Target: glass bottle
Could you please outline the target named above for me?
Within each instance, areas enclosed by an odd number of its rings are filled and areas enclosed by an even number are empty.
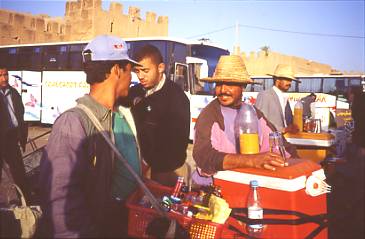
[[[238,138],[240,153],[243,154],[254,154],[259,153],[259,147],[258,124],[258,120],[256,112],[253,106],[243,102],[235,120],[235,129],[237,140]]]
[[[258,184],[257,180],[254,180],[250,181],[250,190],[248,196],[247,202],[248,216],[249,219],[263,219],[263,209],[258,191]],[[257,234],[262,232],[263,226],[263,224],[250,224],[246,227],[250,235],[257,235]]]
[[[299,100],[298,100],[294,107],[294,111],[293,124],[297,126],[299,130],[299,132],[302,132],[303,130],[303,105],[301,101]]]

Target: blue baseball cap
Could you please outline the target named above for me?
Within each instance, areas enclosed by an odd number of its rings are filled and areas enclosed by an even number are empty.
[[[107,35],[100,35],[93,39],[84,49],[82,53],[83,57],[83,62],[90,61],[115,61],[126,60],[130,62],[135,65],[140,65],[139,63],[129,58],[128,53],[128,47],[125,41],[121,38],[115,36]]]

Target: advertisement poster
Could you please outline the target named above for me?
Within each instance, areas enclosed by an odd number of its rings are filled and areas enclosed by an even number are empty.
[[[40,121],[41,119],[41,72],[29,71],[23,71],[22,74],[22,99],[24,106],[25,110],[24,119],[26,121]]]
[[[70,108],[76,105],[76,99],[80,97],[89,92],[89,86],[86,82],[86,76],[84,72],[78,71],[62,71],[64,72],[56,71],[43,71],[42,94],[42,113],[41,122],[48,124],[53,124],[56,119],[61,113]]]

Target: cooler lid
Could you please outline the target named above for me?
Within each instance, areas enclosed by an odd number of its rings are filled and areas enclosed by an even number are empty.
[[[300,133],[293,134],[289,133],[285,134],[285,137],[288,142],[297,145],[307,145],[312,146],[329,147],[335,143],[335,136],[329,133],[318,133],[302,132],[298,132]]]
[[[291,138],[306,139],[323,140],[332,140],[335,138],[332,134],[328,133],[319,133],[303,132],[299,132],[294,134],[292,133],[287,133],[284,135],[286,139],[287,138]]]
[[[299,159],[289,159],[289,166],[281,168],[279,168],[275,171],[271,171],[263,169],[250,168],[246,168],[231,170],[219,171],[213,178],[237,183],[246,184],[248,185],[251,180],[258,180],[260,187],[263,187],[281,190],[290,191],[296,191],[306,187],[305,185],[307,177],[313,174],[317,177],[323,180],[325,179],[324,172],[320,165],[309,160]]]

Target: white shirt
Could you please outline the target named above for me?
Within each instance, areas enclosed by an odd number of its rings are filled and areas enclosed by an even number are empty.
[[[158,84],[152,88],[146,91],[146,93],[145,97],[147,97],[151,95],[162,88],[165,82],[165,73],[164,75],[163,73],[162,78]]]
[[[288,101],[288,99],[286,95],[284,95],[284,94],[280,89],[275,86],[273,86],[273,89],[277,95],[279,99],[280,105],[281,107],[284,120],[284,124],[286,128],[287,126],[285,118],[285,108]]]

